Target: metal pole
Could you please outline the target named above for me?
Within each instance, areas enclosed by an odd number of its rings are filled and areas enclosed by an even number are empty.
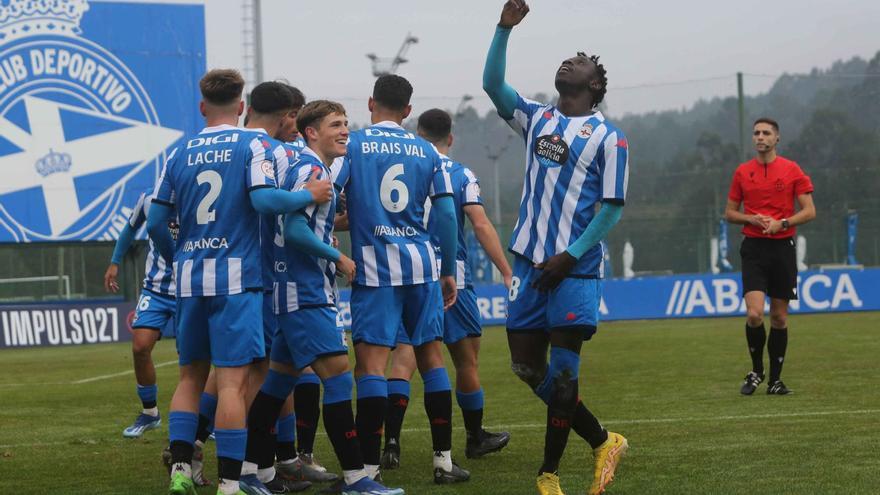
[[[739,139],[740,156],[744,161],[747,157],[746,152],[745,114],[744,105],[743,72],[737,72],[738,111]]]
[[[253,25],[255,54],[254,63],[254,73],[256,80],[256,84],[258,84],[264,80],[263,67],[262,39],[261,22],[261,0],[254,0],[254,6]]]

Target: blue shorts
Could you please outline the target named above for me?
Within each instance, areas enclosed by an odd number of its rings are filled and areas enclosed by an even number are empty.
[[[419,346],[435,340],[442,340],[443,332],[443,303],[440,285],[436,282],[429,282],[424,284],[388,287],[368,287],[357,285],[353,286],[351,292],[352,339],[355,344],[360,342],[392,348],[396,346],[401,325],[412,345]]]
[[[213,365],[220,367],[236,367],[246,365],[265,357],[264,339],[261,326],[262,316],[262,293],[255,291],[248,291],[240,294],[221,296],[177,298],[177,314],[178,322],[177,343],[180,365],[186,365],[197,360],[210,360]]]
[[[338,355],[345,355],[349,352],[344,328],[337,317],[339,311],[334,307],[327,306],[301,309],[288,313],[277,315],[280,328],[271,347],[271,360],[280,363],[291,364],[297,369],[302,369],[310,365],[320,357]]]
[[[480,337],[482,332],[480,314],[477,305],[476,295],[472,287],[458,290],[456,303],[444,313],[444,327],[443,342],[449,346],[465,338],[472,337]],[[409,338],[402,327],[398,330],[397,343],[411,345]]]
[[[270,353],[273,340],[278,332],[279,327],[278,316],[274,313],[273,300],[273,292],[263,292],[262,309],[262,317],[264,345],[266,350],[266,354]]]
[[[176,311],[176,298],[151,291],[147,289],[142,289],[136,308],[134,319],[132,321],[132,329],[148,329],[158,331],[160,339],[167,327],[170,331],[166,332],[170,336],[174,336],[174,327],[175,323],[174,319]]]
[[[599,308],[602,290],[602,280],[597,278],[565,278],[557,288],[548,293],[542,293],[533,288],[532,284],[540,275],[541,271],[534,268],[531,261],[518,255],[514,263],[511,287],[508,298],[508,310],[507,327],[508,331],[528,331],[558,329],[569,327],[582,327],[585,333],[584,338],[589,339],[596,331],[599,315]]]

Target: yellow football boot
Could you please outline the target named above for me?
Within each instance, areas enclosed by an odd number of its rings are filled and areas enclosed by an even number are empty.
[[[607,486],[613,481],[616,469],[622,457],[628,449],[628,442],[622,435],[612,432],[608,432],[608,439],[601,445],[594,450],[595,462],[594,475],[594,479],[588,493],[590,495],[598,495],[604,493]]]
[[[539,475],[537,479],[537,487],[539,495],[564,495],[559,484],[559,476],[553,473],[546,473],[546,472]]]

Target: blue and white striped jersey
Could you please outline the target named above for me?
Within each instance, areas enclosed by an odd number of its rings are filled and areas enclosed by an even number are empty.
[[[262,187],[276,187],[274,158],[266,135],[257,131],[222,125],[203,129],[199,134],[188,137],[165,167],[160,178],[154,202],[169,205],[177,209],[180,226],[174,261],[178,297],[190,297],[238,294],[246,290],[261,290],[263,286],[261,260],[261,239],[259,226],[260,216],[252,206],[249,196],[251,190]]]
[[[285,143],[287,145],[294,151],[297,157],[307,145],[303,137],[298,135],[297,138],[292,141]]]
[[[518,221],[513,231],[509,250],[539,263],[564,250],[581,236],[594,216],[596,202],[624,203],[628,181],[628,145],[624,134],[597,112],[589,116],[567,117],[552,105],[545,105],[518,96],[517,106],[507,123],[524,137],[526,145],[526,171]],[[598,243],[580,259],[571,275],[601,276],[602,248]]]
[[[144,288],[154,292],[174,297],[175,293],[175,284],[172,267],[167,265],[164,259],[154,245],[152,240],[148,238],[149,250],[146,257],[145,276],[143,283]],[[134,231],[138,230],[145,224],[150,205],[153,197],[142,192],[129,218],[129,224]],[[168,223],[172,238],[176,240],[178,227],[176,219]]]
[[[277,219],[277,215],[271,214],[259,214],[260,220],[259,224],[261,248],[261,258],[263,289],[266,293],[273,291],[274,271],[274,238]],[[264,138],[268,143],[270,152],[274,158],[273,160],[275,168],[274,172],[276,184],[281,184],[281,179],[278,174],[279,166],[279,160],[283,158],[284,143],[269,137]],[[247,129],[252,131],[264,134],[268,134],[264,129]]]
[[[449,176],[442,166],[442,160],[433,145],[393,122],[385,121],[351,133],[347,152],[335,181],[337,188],[346,190],[349,221],[352,244],[352,257],[357,265],[356,284],[370,287],[414,285],[437,280],[439,276],[435,252],[424,222],[425,202],[428,197],[435,198],[453,193]]]
[[[279,222],[276,228],[275,239],[281,242],[275,244],[275,272],[274,307],[276,314],[284,314],[308,307],[335,306],[338,298],[335,279],[336,269],[335,264],[325,259],[305,254],[292,247],[284,245],[283,223]],[[281,187],[290,191],[301,191],[315,171],[320,171],[319,180],[331,178],[333,174],[310,148],[305,147],[300,154],[300,158],[287,172]],[[303,214],[308,220],[308,224],[315,235],[328,245],[332,244],[336,205],[336,194],[330,201],[320,205],[313,204],[293,214]]]
[[[460,163],[454,161],[441,154],[444,167],[450,177],[455,205],[458,227],[458,245],[456,255],[456,279],[457,287],[461,289],[472,286],[472,282],[468,258],[468,252],[464,230],[465,214],[463,208],[468,205],[483,205],[480,193],[479,180],[472,171]],[[428,228],[432,235],[432,241],[435,246],[439,246],[439,240],[435,234],[436,230],[434,226],[435,218],[432,210],[429,214]]]

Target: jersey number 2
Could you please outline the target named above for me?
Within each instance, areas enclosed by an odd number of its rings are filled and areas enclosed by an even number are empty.
[[[206,183],[210,186],[206,196],[198,203],[196,218],[198,224],[206,224],[216,220],[216,210],[211,209],[220,194],[222,187],[222,177],[217,171],[207,170],[198,174],[196,178],[199,185]]]
[[[392,166],[384,173],[380,186],[380,201],[384,208],[390,212],[397,213],[405,209],[409,201],[409,193],[406,184],[397,178],[404,174],[404,166],[401,162]],[[397,192],[397,200],[392,198],[394,192]]]

